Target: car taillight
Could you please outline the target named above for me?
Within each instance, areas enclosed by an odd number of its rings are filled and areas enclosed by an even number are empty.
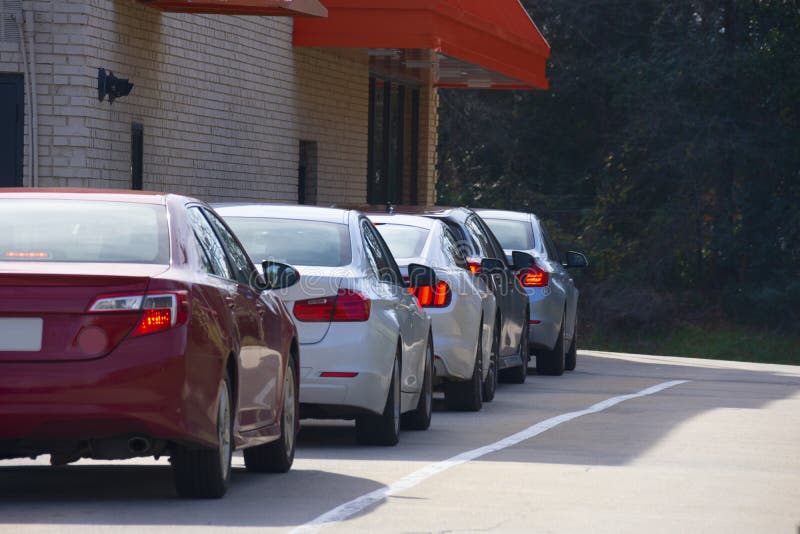
[[[480,260],[472,259],[471,258],[467,260],[468,268],[472,274],[480,274],[481,270],[481,264]]]
[[[443,281],[438,281],[435,287],[427,286],[423,286],[415,288],[408,288],[409,293],[415,296],[422,307],[442,308],[446,307],[450,304],[452,297],[450,289],[447,283]]]
[[[517,272],[517,276],[523,287],[546,287],[549,282],[549,273],[536,266],[525,268]]]
[[[371,301],[359,292],[346,289],[340,289],[335,296],[312,299],[294,302],[293,312],[296,319],[302,322],[356,322],[367,321],[370,315]]]
[[[112,295],[98,297],[87,310],[91,313],[112,313],[141,311],[142,315],[131,335],[135,336],[151,334],[169,329],[185,323],[188,317],[188,293],[183,291],[148,294],[126,295]]]

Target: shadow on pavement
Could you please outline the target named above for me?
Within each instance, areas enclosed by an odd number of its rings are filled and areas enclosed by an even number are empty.
[[[427,431],[405,431],[397,447],[365,447],[355,444],[353,422],[303,422],[295,468],[285,475],[254,475],[236,467],[228,496],[218,501],[193,501],[176,498],[170,469],[166,462],[136,465],[130,463],[81,465],[56,468],[40,465],[0,465],[0,526],[18,524],[111,525],[159,525],[285,527],[302,524],[335,506],[383,486],[375,480],[325,471],[325,466],[348,471],[351,461],[359,473],[378,473],[389,462],[403,462],[397,472],[410,473],[420,467],[496,441],[556,415],[582,410],[600,401],[672,380],[692,381],[648,397],[627,401],[603,412],[576,419],[508,449],[480,458],[485,462],[516,462],[579,465],[625,465],[633,462],[680,425],[707,412],[720,409],[759,410],[773,402],[795,396],[800,390],[800,368],[767,368],[763,370],[730,369],[723,364],[676,361],[620,359],[581,354],[577,370],[560,377],[530,375],[525,385],[501,385],[495,400],[478,413],[447,412],[438,400],[431,428]],[[243,465],[239,456],[234,465]]]
[[[234,468],[231,486],[226,496],[219,500],[187,500],[178,498],[173,488],[172,472],[169,465],[132,465],[131,464],[81,465],[63,467],[35,466],[3,467],[0,471],[0,530],[15,524],[93,525],[99,526],[152,525],[275,527],[300,525],[318,515],[317,510],[327,510],[341,502],[379,488],[380,484],[373,480],[314,470],[294,469],[287,474],[277,475],[249,474],[242,467]],[[305,501],[309,506],[296,505]]]

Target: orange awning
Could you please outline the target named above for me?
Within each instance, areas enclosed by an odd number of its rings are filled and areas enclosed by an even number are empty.
[[[324,17],[328,14],[326,8],[317,0],[138,0],[146,5],[165,12],[179,12],[205,14],[247,15],[266,16],[305,16]]]
[[[395,70],[400,69],[421,79],[431,79],[439,87],[469,87],[511,89],[547,89],[546,61],[550,53],[549,45],[518,0],[323,0],[329,12],[326,19],[299,19],[295,21],[294,46],[370,49],[371,62]]]

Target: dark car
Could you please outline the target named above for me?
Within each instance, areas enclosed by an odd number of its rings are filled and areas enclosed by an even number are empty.
[[[206,204],[183,196],[121,191],[11,189],[0,192],[0,459],[50,454],[53,465],[67,464],[80,458],[117,459],[146,456],[171,456],[177,490],[181,496],[215,498],[224,495],[230,480],[232,450],[243,449],[247,470],[285,472],[292,465],[297,427],[299,365],[295,326],[279,300],[255,288],[268,286],[227,226]]]
[[[516,275],[517,266],[509,264],[502,247],[483,220],[472,210],[465,208],[425,208],[393,206],[387,211],[399,214],[412,214],[438,219],[445,223],[455,236],[472,272],[484,281],[494,294],[497,302],[497,310],[494,329],[497,341],[497,354],[492,355],[492,368],[486,380],[502,380],[513,383],[524,383],[527,375],[529,356],[527,340],[528,336],[529,305],[527,296]],[[372,205],[367,211],[386,213],[386,209],[381,210]],[[527,254],[517,255],[521,258],[526,257],[533,261]]]

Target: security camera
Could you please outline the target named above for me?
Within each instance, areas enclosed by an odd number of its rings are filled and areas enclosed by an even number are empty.
[[[105,69],[101,68],[98,71],[98,99],[102,102],[107,94],[109,103],[113,103],[116,98],[127,96],[131,91],[134,85],[127,79],[118,78],[110,71],[107,73]]]

